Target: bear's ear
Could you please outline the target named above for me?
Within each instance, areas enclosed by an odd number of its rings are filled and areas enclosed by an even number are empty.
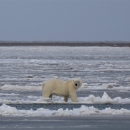
[[[75,80],[73,80],[73,81],[75,85]]]

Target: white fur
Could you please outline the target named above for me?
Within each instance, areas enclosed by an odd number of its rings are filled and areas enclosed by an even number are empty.
[[[78,102],[77,98],[76,91],[80,86],[81,88],[82,82],[80,79],[69,80],[67,81],[66,82],[59,79],[51,79],[47,81],[43,84],[42,89],[42,96],[46,98],[48,97],[52,98],[53,93],[54,94],[58,96],[64,96],[64,101],[66,101],[67,103],[69,96],[73,102]]]

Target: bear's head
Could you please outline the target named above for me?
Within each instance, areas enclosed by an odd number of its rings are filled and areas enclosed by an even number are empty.
[[[83,82],[79,79],[75,79],[73,80],[74,82],[74,86],[76,90],[81,87],[82,83]]]

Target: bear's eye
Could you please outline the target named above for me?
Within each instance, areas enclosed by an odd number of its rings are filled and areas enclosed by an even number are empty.
[[[77,86],[77,84],[74,85]]]

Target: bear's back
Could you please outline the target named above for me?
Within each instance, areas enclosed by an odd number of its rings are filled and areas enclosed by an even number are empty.
[[[47,86],[51,86],[50,87],[54,86],[58,86],[56,87],[61,86],[65,83],[65,82],[59,79],[51,79],[49,80],[44,83],[46,87]]]

